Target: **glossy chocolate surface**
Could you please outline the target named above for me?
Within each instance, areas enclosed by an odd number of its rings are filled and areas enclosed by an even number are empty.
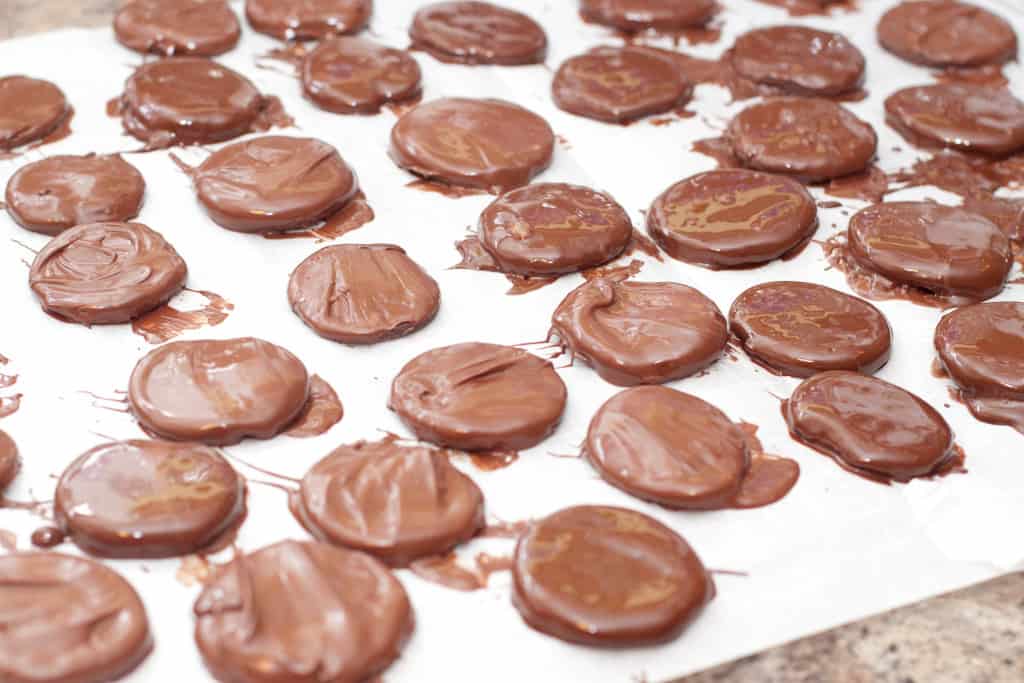
[[[649,516],[619,507],[581,506],[563,509],[537,522],[518,542],[513,565],[513,602],[528,625],[540,631],[569,642],[606,647],[624,647],[654,644],[673,640],[715,595],[715,584],[692,548],[675,532]]]
[[[1013,59],[1017,53],[1017,37],[1011,25],[1000,17],[978,6],[955,0],[915,0],[901,3],[884,14],[878,25],[878,38],[882,46],[903,59],[927,66],[945,67],[950,66],[977,66],[987,64],[997,64]]]
[[[580,14],[587,21],[605,25],[625,31],[633,32],[647,29],[664,30],[674,30],[706,24],[719,9],[715,0],[581,0]]]
[[[536,445],[553,432],[561,418],[567,399],[566,386],[549,362],[517,348],[483,343],[464,343],[432,350],[418,356],[405,365],[392,384],[389,406],[420,439],[441,445],[464,450],[520,450]]]
[[[183,288],[187,275],[186,264],[172,246],[157,232],[140,223],[94,223],[74,227],[53,238],[36,256],[29,273],[29,284],[45,310],[66,320],[86,324],[102,324],[127,322],[163,304]]]
[[[730,55],[732,65],[740,76],[756,83],[778,87],[793,94],[831,96],[853,91],[860,87],[865,75],[865,59],[861,51],[840,34],[794,25],[784,25],[756,29],[741,35],[736,41]]]
[[[116,38],[123,45],[138,52],[155,54],[168,57],[178,55],[213,56],[227,52],[236,46],[241,34],[239,21],[225,0],[133,0],[118,10],[113,23]]]
[[[71,114],[71,108],[63,92],[55,85],[48,81],[18,75],[0,78],[0,151],[10,150],[42,139],[57,129]]]
[[[702,173],[673,184],[653,202],[647,215],[647,229],[652,238],[673,258],[713,268],[726,268],[759,264],[781,257],[805,242],[815,231],[818,225],[816,205],[813,198],[800,183],[787,177],[740,169],[729,169]]]
[[[395,102],[403,102],[414,99],[421,94],[421,70],[415,59],[407,52],[378,44],[364,38],[338,37],[321,42],[304,60],[300,71],[304,94],[320,108],[339,114],[369,114],[378,112],[384,104]]]
[[[131,375],[128,396],[130,407],[142,426],[154,435],[177,441],[194,441],[214,445],[231,445],[246,437],[269,438],[284,430],[303,409],[309,395],[309,377],[301,361],[285,349],[265,341],[253,338],[172,342],[153,350],[139,361]]]
[[[549,125],[543,118],[515,104],[495,99],[441,98],[418,106],[403,116],[392,130],[390,152],[392,159],[400,166],[419,176],[446,184],[487,190],[495,194],[527,184],[532,178],[550,165],[554,149],[554,135]]]
[[[293,310],[312,330],[322,337],[347,344],[370,344],[411,334],[433,320],[440,307],[440,290],[435,280],[429,275],[398,246],[385,244],[362,245],[346,244],[323,248],[303,261],[290,276],[288,298]]]
[[[76,156],[58,155],[25,165],[13,175],[7,185],[5,197],[8,212],[17,223],[28,230],[53,236],[73,226],[90,223],[127,221],[137,217],[143,201],[146,185],[140,172],[119,155],[100,156],[94,155]]]
[[[754,286],[741,294],[732,305],[729,315],[731,329],[753,360],[776,372],[797,377],[808,377],[816,373],[829,370],[850,370],[871,374],[888,362],[891,348],[891,330],[885,317],[876,307],[863,300],[821,285],[801,282],[772,282]]]
[[[91,449],[71,463],[57,482],[53,510],[60,526],[74,543],[88,553],[104,557],[133,558],[154,558],[180,556],[199,551],[213,543],[244,514],[244,481],[217,450],[201,444],[143,440],[131,440],[104,444]]]
[[[313,40],[335,35],[354,33],[364,29],[372,13],[372,0],[246,0],[245,13],[248,21],[254,30],[284,40]]]
[[[20,461],[19,452],[15,442],[6,432],[0,431],[0,494],[10,484],[16,476],[20,468]]]
[[[520,65],[542,63],[547,49],[547,38],[543,28],[527,15],[506,7],[473,0],[435,3],[422,8],[414,16],[409,32],[413,49],[425,51],[441,61],[466,64]]]

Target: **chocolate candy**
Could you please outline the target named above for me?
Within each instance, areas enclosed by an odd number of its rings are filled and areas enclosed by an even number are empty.
[[[554,148],[554,135],[548,123],[541,117],[517,105],[501,100],[491,99],[444,98],[420,105],[403,116],[392,129],[390,154],[395,163],[417,175],[446,184],[483,189],[495,194],[527,184],[531,178],[550,166]]]
[[[369,680],[396,659],[413,628],[413,616],[408,598],[401,584],[382,563],[363,553],[336,548],[322,543],[285,541],[248,553],[239,553],[201,592],[193,608],[196,616],[195,640],[206,665],[216,680],[234,683],[267,683],[275,681],[294,683],[344,683]]]
[[[29,284],[45,310],[63,319],[84,324],[106,324],[127,322],[163,304],[181,290],[187,278],[186,264],[172,246],[158,233],[139,223],[94,223],[74,227],[53,238],[36,256],[29,273]]]
[[[114,33],[120,43],[132,50],[164,56],[184,55],[213,56],[227,52],[237,45],[241,33],[238,19],[225,0],[132,0],[118,11],[114,20]]]
[[[20,459],[18,449],[14,441],[6,432],[0,431],[0,494],[11,483],[17,474],[20,468]]]
[[[293,509],[302,524],[321,540],[370,553],[391,566],[403,567],[419,557],[442,554],[473,537],[484,525],[484,502],[482,492],[472,480],[450,464],[447,453],[431,447],[386,440],[372,443],[362,442],[338,448],[311,468],[303,478]]]
[[[519,450],[536,445],[553,432],[565,408],[567,389],[549,362],[517,348],[481,343],[464,343],[432,350],[418,356],[404,366],[392,384],[389,406],[421,440],[464,450]]]
[[[413,49],[426,51],[440,61],[452,63],[514,65],[543,63],[547,47],[547,38],[543,28],[528,16],[517,11],[486,2],[470,1],[433,3],[416,12],[409,32]]]
[[[288,291],[288,298],[293,310],[312,330],[322,337],[347,344],[371,344],[408,335],[429,323],[437,314],[440,304],[440,290],[435,280],[430,276],[398,246],[385,244],[367,245],[346,244],[327,247],[315,253],[302,262],[291,275]]]
[[[234,231],[253,233],[281,232],[317,224],[335,213],[353,198],[358,190],[357,178],[334,147],[318,139],[277,136],[265,136],[232,144],[219,150],[206,159],[194,172],[193,181],[198,198],[212,219],[221,226]]]
[[[946,67],[966,67],[1001,63],[1014,59],[1017,53],[1017,38],[1012,26],[1002,18],[978,6],[955,0],[915,0],[901,3],[884,14],[877,27],[879,42],[889,51],[906,60],[927,66]]]
[[[1010,241],[999,227],[982,216],[959,208],[924,202],[891,202],[870,206],[860,211],[849,220],[848,243],[850,253],[861,266],[900,284],[910,285],[942,296],[959,297],[969,300],[981,300],[993,296],[1002,290],[1013,263]]]
[[[246,0],[245,12],[247,20],[255,31],[285,40],[314,40],[340,34],[356,33],[366,26],[372,12],[372,0]]]
[[[857,90],[864,81],[865,59],[862,53],[842,35],[801,26],[785,25],[756,29],[739,36],[730,53],[732,66],[740,76],[756,83],[777,87],[791,94],[833,96]]]
[[[404,51],[384,46],[362,38],[339,37],[323,41],[304,59],[301,70],[302,85],[305,95],[320,108],[339,114],[370,114],[378,112],[384,104],[413,100],[421,95],[421,71],[415,59]]]
[[[583,19],[590,22],[601,24],[625,31],[634,32],[649,29],[668,31],[704,25],[711,19],[718,10],[718,4],[713,0],[581,0],[580,13]]]
[[[145,429],[158,436],[177,441],[196,441],[212,445],[231,445],[246,437],[269,438],[283,431],[301,412],[308,398],[309,380],[306,369],[300,360],[283,348],[256,338],[171,342],[150,352],[139,361],[131,375],[128,398],[133,413]]]
[[[48,552],[0,554],[0,622],[4,627],[0,632],[0,679],[7,683],[73,682],[78,683],[102,683],[120,678],[138,667],[152,650],[152,639],[145,609],[135,589],[115,571],[91,560]]]
[[[621,123],[672,110],[685,104],[692,94],[692,86],[672,61],[654,50],[629,46],[625,47],[599,47],[567,60],[559,67],[552,84],[552,94],[557,107],[574,114],[606,122]]]
[[[754,286],[741,294],[732,305],[729,315],[730,327],[751,359],[773,371],[792,376],[805,377],[827,370],[850,370],[870,374],[881,368],[888,360],[891,348],[891,330],[885,317],[877,308],[863,300],[821,285],[799,282],[773,282]]]
[[[929,148],[949,148],[996,157],[1004,157],[1024,149],[1024,103],[1005,90],[969,84],[943,83],[934,85],[914,87],[901,90],[888,97],[885,102],[887,123],[914,145]]]
[[[681,536],[649,516],[624,508],[600,506],[580,506],[563,509],[534,524],[518,543],[513,566],[513,603],[529,626],[566,641],[588,645],[617,647],[655,644],[675,639],[715,595],[715,584],[694,551]]]
[[[585,283],[568,294],[552,315],[552,331],[572,354],[590,365],[608,382],[621,386],[661,383],[690,376],[718,360],[729,339],[727,323],[716,305],[697,290],[685,285],[667,282],[631,282],[620,276],[599,278]]]
[[[137,216],[141,207],[145,191],[145,181],[137,169],[117,155],[103,156],[61,156],[47,158],[24,166],[13,175],[8,183],[5,195],[8,212],[17,223],[29,230],[52,236],[74,226],[87,223],[127,221]]]
[[[761,264],[783,256],[806,242],[814,233],[818,225],[816,204],[801,183],[786,177],[739,169],[729,169],[701,173],[674,184],[654,201],[647,215],[648,233],[672,258],[713,268],[726,268]]]
[[[105,557],[132,558],[157,558],[178,556],[196,552],[215,543],[222,534],[242,518],[245,512],[244,481],[217,450],[203,445],[143,440],[132,440],[104,444],[91,449],[71,463],[62,475],[56,487],[54,509],[57,522],[73,542],[88,553]]]
[[[496,199],[480,215],[478,230],[480,242],[503,272],[531,276],[541,276],[567,273],[606,263],[622,253],[631,240],[632,224],[627,213],[610,195],[577,185],[546,183],[539,183],[507,192]]]
[[[877,137],[872,127],[838,104],[826,99],[794,97],[775,97],[750,106],[735,116],[729,126],[726,136],[735,155],[745,167],[792,176],[807,182],[818,182],[863,171],[875,156]]]
[[[71,116],[72,110],[63,92],[51,82],[22,76],[10,76],[0,78],[0,151],[7,151],[42,139],[59,128]]]
[[[794,439],[830,456],[844,468],[870,477],[904,482],[933,473],[952,457],[954,446],[952,433],[947,423],[936,410],[913,394],[893,384],[854,372],[834,371],[817,374],[800,384],[782,408]]]

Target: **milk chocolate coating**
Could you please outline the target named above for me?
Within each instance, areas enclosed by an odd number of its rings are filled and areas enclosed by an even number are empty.
[[[850,370],[870,374],[878,370],[888,361],[891,348],[891,329],[884,315],[874,306],[863,300],[821,285],[801,282],[772,282],[754,286],[741,294],[732,305],[729,315],[731,328],[753,360],[777,372],[796,377],[809,377],[819,372],[831,370]]]
[[[238,19],[225,0],[134,0],[121,8],[114,18],[114,30],[117,40],[123,45],[138,52],[156,54],[168,57],[178,55],[215,56],[226,52],[237,46],[241,33]]]
[[[285,40],[315,40],[335,35],[356,33],[366,26],[372,13],[373,0],[247,0],[245,8],[247,20],[255,31]]]
[[[134,670],[151,652],[152,642],[148,620],[143,604],[133,587],[115,571],[91,560],[50,552],[25,552],[0,556],[0,625],[0,679],[7,683],[40,683],[46,681],[76,683],[102,683],[120,678]]]
[[[622,30],[632,32],[648,29],[663,30],[675,30],[703,25],[707,23],[719,9],[715,0],[582,0],[580,7],[580,15],[587,21],[605,25]]]
[[[552,331],[572,353],[593,367],[602,378],[615,385],[626,386],[661,383],[689,376],[718,360],[729,339],[726,320],[713,302],[697,290],[682,284],[667,282],[634,282],[608,276],[587,282],[568,294],[552,315]]]
[[[621,123],[672,110],[685,104],[692,93],[692,86],[673,62],[655,51],[639,47],[599,47],[565,61],[556,72],[552,85],[552,94],[557,107],[574,114],[606,122]]]
[[[861,51],[840,34],[799,26],[785,25],[756,29],[739,36],[730,54],[732,65],[740,76],[756,83],[774,86],[798,95],[837,95],[856,90],[865,78],[865,59]]]
[[[518,348],[482,343],[464,343],[432,350],[418,356],[404,366],[392,384],[389,406],[421,440],[464,450],[519,450],[534,446],[551,434],[559,422],[566,404],[567,392],[565,385],[550,363]]]
[[[484,189],[495,194],[524,185],[551,164],[554,147],[554,135],[548,123],[541,117],[519,106],[503,100],[489,99],[443,98],[420,105],[403,116],[392,130],[390,152],[392,159],[400,166],[419,176],[452,185]]]
[[[62,156],[51,157],[22,166],[11,178],[7,186],[5,196],[8,213],[21,226],[32,231],[54,236],[73,226],[90,223],[127,221],[137,216],[142,204],[146,187],[144,179],[137,169],[117,155],[103,156]]]
[[[53,238],[36,256],[29,273],[29,284],[45,310],[67,320],[84,324],[107,324],[127,322],[163,304],[181,290],[187,278],[186,264],[172,246],[158,233],[140,223],[93,223],[74,227]]]
[[[150,62],[138,68],[127,80],[121,106],[124,127],[131,135],[152,145],[185,144],[205,144],[225,141],[240,136],[250,130],[264,104],[261,94],[246,77],[213,61],[198,57],[183,57]]]
[[[1013,263],[1010,241],[1000,228],[983,216],[959,208],[923,201],[919,202],[890,202],[870,206],[860,211],[849,220],[848,239],[850,254],[864,267],[901,284],[907,284],[941,295],[980,300],[993,296],[1002,290]]]
[[[0,78],[0,151],[10,150],[44,138],[59,127],[71,114],[71,108],[64,94],[57,86],[50,82],[19,75]]]
[[[561,274],[576,271],[608,262],[622,253],[629,243],[632,233],[632,223],[627,213],[610,195],[577,185],[549,183],[538,183],[510,191],[497,198],[481,214],[478,227],[479,241],[503,272],[532,276]]]
[[[484,499],[479,487],[450,463],[446,452],[426,446],[401,444],[390,439],[374,443],[362,442],[338,448],[318,463],[303,477],[298,500],[298,510],[303,524],[322,540],[369,553],[391,566],[402,567],[423,556],[442,554],[473,537],[484,525]]]
[[[954,444],[952,433],[947,423],[937,411],[915,395],[891,383],[854,372],[834,371],[817,374],[801,383],[783,407],[790,431],[795,439],[829,455],[846,468],[900,481],[931,474],[951,456]]]
[[[421,94],[421,70],[415,59],[405,51],[384,46],[362,38],[338,37],[321,42],[303,61],[301,75],[304,94],[320,108],[339,114],[370,114],[378,112],[384,104],[414,99]]]
[[[563,509],[536,523],[518,542],[514,558],[512,602],[528,625],[540,631],[569,642],[606,647],[626,647],[660,643],[675,639],[715,595],[715,584],[694,551],[681,536],[649,516],[624,508],[600,506],[579,506]]]
[[[220,570],[199,596],[193,608],[196,616],[195,639],[206,666],[217,680],[227,683],[351,683],[369,680],[396,659],[413,628],[413,614],[404,588],[385,566],[367,554],[337,548],[321,543],[286,540],[250,553],[242,553]]]
[[[293,310],[312,330],[322,337],[347,344],[371,344],[408,335],[432,321],[440,308],[440,290],[435,280],[429,275],[398,246],[386,244],[361,245],[346,244],[327,247],[306,258],[291,275],[288,291],[288,298]]]
[[[264,136],[226,146],[208,157],[195,171],[193,181],[198,198],[214,222],[230,230],[251,233],[279,232],[315,225],[335,213],[352,199],[358,190],[358,180],[334,147],[318,139],[277,136]]]
[[[958,83],[943,83],[903,89],[888,97],[885,102],[887,123],[914,145],[932,148],[949,148],[996,157],[1004,157],[1024,149],[1024,104],[1005,89]]]
[[[20,468],[20,459],[18,449],[14,441],[7,433],[0,431],[0,494],[11,483],[17,474]]]
[[[88,451],[70,464],[58,481],[54,502],[55,519],[74,543],[88,553],[104,557],[131,558],[159,558],[186,555],[209,546],[244,514],[244,481],[215,449],[199,444],[141,440],[105,443]]]
[[[440,2],[429,5],[416,12],[409,32],[413,49],[426,51],[440,61],[465,64],[523,65],[543,62],[547,48],[547,37],[542,27],[527,15],[505,7],[471,0],[472,1]]]
[[[673,258],[714,268],[725,268],[760,264],[781,257],[806,241],[818,227],[816,203],[801,183],[787,177],[739,169],[730,169],[701,173],[674,184],[654,201],[647,214],[647,229],[652,238]]]
[[[726,136],[736,157],[748,168],[797,177],[807,182],[816,182],[852,174],[864,170],[875,156],[877,137],[872,127],[835,102],[819,98],[777,97],[750,106],[735,116],[729,125]]]
[[[1011,25],[1000,17],[978,6],[954,0],[916,0],[904,2],[888,11],[881,19],[877,29],[879,41],[887,50],[908,61],[927,66],[943,67],[956,66],[964,67],[1003,63],[1016,57],[1017,51],[1017,37]]]
[[[309,395],[309,376],[301,361],[285,349],[254,337],[233,339],[172,342],[150,352],[139,361],[131,375],[128,396],[131,409],[142,426],[157,436],[177,441],[194,441],[214,445],[228,445],[237,443],[246,437],[269,438],[283,431],[301,411]]]

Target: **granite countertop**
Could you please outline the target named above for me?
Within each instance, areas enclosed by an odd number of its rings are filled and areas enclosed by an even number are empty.
[[[1024,573],[1017,573],[787,644],[672,683],[1024,683]],[[0,0],[4,14],[0,29],[0,39],[71,26],[96,26],[108,23],[118,0]]]

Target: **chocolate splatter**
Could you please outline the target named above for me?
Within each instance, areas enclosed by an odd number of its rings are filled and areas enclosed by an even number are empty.
[[[186,289],[205,298],[207,303],[197,310],[181,310],[167,303],[132,321],[132,330],[151,344],[160,344],[181,335],[187,331],[216,326],[224,322],[235,306],[214,292]]]

